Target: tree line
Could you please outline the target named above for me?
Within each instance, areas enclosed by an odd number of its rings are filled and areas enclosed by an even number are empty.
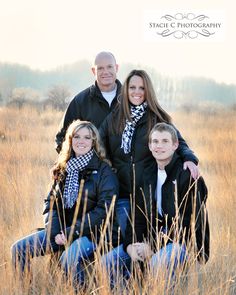
[[[47,106],[49,105],[60,110],[64,110],[69,101],[73,98],[74,95],[94,82],[94,78],[90,70],[91,65],[88,61],[82,60],[73,64],[61,66],[49,71],[44,71],[34,70],[29,67],[23,65],[6,63],[0,63],[0,105],[15,105],[19,107],[27,104]],[[188,77],[178,78],[162,75],[154,68],[137,64],[126,63],[120,65],[118,76],[122,83],[129,71],[135,68],[143,68],[149,73],[155,86],[158,97],[162,105],[169,108],[173,108],[184,105],[204,103],[208,103],[228,106],[235,105],[236,97],[236,85],[233,84],[229,85],[222,83],[218,83],[212,79],[208,79],[201,77]]]

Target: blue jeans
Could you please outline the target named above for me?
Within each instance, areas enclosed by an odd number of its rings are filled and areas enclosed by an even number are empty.
[[[129,255],[124,251],[122,243],[121,245],[115,248],[106,254],[102,256],[102,266],[105,267],[107,272],[109,276],[111,288],[113,288],[116,284],[120,282],[120,280],[127,279],[130,277],[130,269],[131,259]]]
[[[162,248],[156,253],[151,257],[150,266],[152,272],[155,273],[160,269],[166,268],[173,271],[173,273],[178,266],[183,264],[185,261],[187,257],[186,252],[186,248],[185,246],[178,243],[170,243],[166,245],[166,246]]]
[[[186,250],[185,246],[178,243],[170,243],[166,245],[166,246],[162,248],[156,253],[151,257],[150,265],[150,269],[153,276],[157,276],[159,271],[164,272],[166,271],[165,276],[165,289],[167,289],[172,292],[169,294],[174,294],[174,289],[176,282],[176,270],[179,266],[183,265],[187,258]]]
[[[125,232],[127,224],[128,217],[130,212],[130,200],[128,199],[118,199],[116,203],[115,209],[117,221],[118,221],[119,227],[120,227],[122,236],[125,237]]]
[[[13,266],[15,269],[19,269],[21,275],[23,275],[26,270],[30,271],[30,259],[37,256],[42,256],[46,254],[58,252],[62,248],[53,241],[47,241],[47,234],[45,230],[43,230],[22,238],[24,239],[19,240],[12,245],[11,249]],[[74,283],[84,283],[84,274],[82,264],[82,262],[90,256],[95,250],[96,246],[86,237],[82,237],[75,240],[67,249],[63,251],[61,256],[59,260],[61,266],[64,270],[67,276],[69,272],[71,272]]]
[[[84,278],[83,261],[88,260],[96,249],[96,245],[86,237],[85,236],[75,240],[62,254],[59,260],[60,264],[64,270],[64,271],[67,276],[70,272],[71,274],[73,283],[78,284],[83,284],[84,282]]]
[[[150,266],[151,272],[154,276],[159,270],[167,269],[168,272],[171,271],[171,275],[174,282],[174,273],[176,269],[179,265],[183,264],[187,257],[186,250],[185,246],[175,243],[170,243],[162,248],[156,253],[151,257]],[[121,278],[128,279],[130,276],[131,259],[129,255],[125,252],[122,244],[109,252],[102,257],[102,264],[106,269],[109,275],[110,280],[110,284],[112,288],[118,283],[119,283],[118,279]]]
[[[22,274],[27,270],[30,271],[30,260],[32,257],[43,256],[50,253],[59,251],[59,245],[58,245],[53,241],[47,241],[47,235],[45,230],[41,230],[41,231],[36,232],[23,238],[14,243],[11,247],[12,260],[13,266],[15,269],[19,269],[21,275]]]

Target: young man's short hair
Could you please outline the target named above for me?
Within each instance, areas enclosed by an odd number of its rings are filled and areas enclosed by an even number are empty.
[[[149,136],[149,143],[151,143],[151,139],[152,133],[156,131],[163,132],[165,131],[170,133],[171,135],[171,136],[173,143],[179,142],[178,141],[178,137],[176,129],[171,125],[163,122],[162,123],[158,123],[155,125],[154,126],[151,130]]]

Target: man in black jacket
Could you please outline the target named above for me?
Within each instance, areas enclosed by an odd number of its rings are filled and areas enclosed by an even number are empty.
[[[127,269],[130,269],[130,261],[139,261],[143,262],[148,261],[153,274],[157,274],[159,270],[170,269],[172,274],[176,267],[183,264],[189,257],[188,250],[193,249],[197,258],[200,263],[205,263],[209,258],[209,243],[210,235],[207,211],[206,210],[207,188],[202,177],[195,180],[191,177],[190,170],[183,170],[183,162],[176,152],[178,145],[178,139],[176,131],[171,125],[164,123],[158,123],[152,129],[149,136],[149,148],[156,162],[143,169],[143,183],[142,187],[135,195],[130,217],[132,224],[128,221],[123,245],[114,249],[103,258],[103,264],[106,266],[111,278],[111,285],[115,285],[117,268],[127,277]]]
[[[97,54],[95,60],[94,65],[91,69],[95,77],[95,84],[87,88],[76,95],[70,103],[64,115],[57,134],[55,139],[56,143],[56,149],[59,154],[62,144],[64,140],[67,128],[73,121],[77,119],[89,121],[93,123],[98,129],[105,118],[115,106],[117,102],[117,98],[120,92],[121,87],[121,83],[116,78],[118,67],[116,60],[113,54],[109,52],[101,52]]]
[[[165,123],[159,123],[154,126],[150,134],[149,141],[149,147],[156,161],[156,165],[152,167],[148,167],[144,174],[143,196],[140,195],[136,197],[135,209],[134,228],[132,229],[130,225],[127,228],[124,247],[133,261],[143,261],[148,258],[151,258],[150,264],[153,269],[170,265],[173,258],[177,261],[173,265],[182,264],[187,257],[186,254],[190,244],[195,248],[198,261],[205,262],[209,259],[209,227],[207,213],[205,206],[207,197],[207,189],[202,176],[195,181],[192,179],[189,170],[183,170],[182,161],[175,152],[178,146],[178,141],[176,133],[173,127]]]

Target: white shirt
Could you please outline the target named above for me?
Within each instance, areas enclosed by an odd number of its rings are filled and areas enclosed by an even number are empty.
[[[157,178],[157,183],[156,194],[157,208],[157,212],[162,216],[163,216],[162,211],[162,186],[166,179],[167,175],[165,170],[162,170],[158,169]]]
[[[115,88],[115,89],[109,92],[101,92],[104,98],[105,98],[109,105],[110,106],[113,100],[116,95],[117,88],[117,84]]]

